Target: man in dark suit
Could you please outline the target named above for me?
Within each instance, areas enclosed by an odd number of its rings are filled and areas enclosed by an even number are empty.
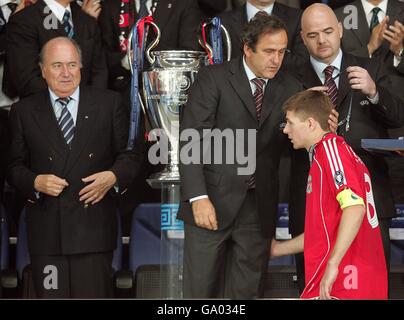
[[[354,13],[347,7],[338,8],[335,12],[338,19],[342,24],[344,28],[344,35],[342,39],[342,47],[345,52],[362,57],[371,57],[378,60],[386,65],[393,75],[397,71],[404,77],[404,56],[403,52],[404,40],[404,3],[396,0],[357,0],[348,5],[357,8],[357,16],[355,16],[357,23],[356,27],[344,20],[348,18]]]
[[[123,193],[139,169],[143,152],[137,149],[130,151],[126,150],[129,118],[116,93],[83,86],[79,88],[81,63],[79,47],[69,38],[59,37],[49,41],[41,51],[40,59],[42,74],[49,88],[22,100],[12,106],[10,117],[12,135],[8,179],[26,198],[28,244],[36,294],[41,298],[103,298],[111,296],[112,281],[111,274],[112,252],[116,246],[117,232],[116,205],[113,193]]]
[[[197,41],[196,30],[201,19],[201,14],[196,0],[167,0],[157,1],[153,0],[143,1],[146,6],[145,11],[146,15],[151,14],[155,22],[161,31],[161,38],[159,43],[155,50],[203,50],[199,46]],[[120,20],[120,15],[122,11],[121,1],[117,0],[104,0],[102,7],[102,11],[99,18],[99,22],[102,33],[102,37],[103,43],[106,49],[108,67],[110,72],[109,83],[109,88],[119,91],[127,90],[130,82],[130,70],[125,55],[127,50],[119,45],[122,40],[122,32],[129,33],[133,25],[131,22],[135,22],[140,18],[139,13],[140,8],[136,7],[134,0],[128,0],[128,26],[126,29],[119,26]],[[150,28],[149,35],[149,39],[155,37],[155,33]]]
[[[286,27],[282,21],[275,16],[257,15],[247,26],[243,36],[244,56],[222,64],[201,69],[191,90],[187,104],[184,108],[180,131],[184,135],[188,129],[198,130],[201,138],[206,129],[226,130],[236,136],[236,130],[242,130],[244,135],[241,141],[236,140],[235,145],[249,151],[249,159],[253,156],[255,165],[252,171],[243,173],[239,172],[241,164],[222,159],[221,165],[211,161],[204,162],[205,154],[199,159],[200,164],[180,164],[181,182],[181,202],[178,215],[185,223],[184,266],[184,283],[183,292],[185,298],[215,298],[224,296],[239,299],[247,299],[262,296],[263,292],[262,280],[267,268],[269,239],[274,235],[278,201],[278,168],[282,146],[288,143],[279,126],[285,121],[280,107],[286,99],[301,89],[301,85],[293,78],[282,72],[279,72],[288,43]],[[220,149],[216,150],[218,144],[204,137],[202,143],[211,145],[212,159],[226,154],[232,143],[227,140]],[[186,153],[185,141],[181,141],[181,153]],[[247,138],[251,132],[256,140],[251,140]]]
[[[291,51],[285,56],[284,67],[297,67],[300,61],[308,57],[307,51],[302,42],[300,35],[300,26],[301,10],[289,7],[277,2],[274,0],[266,0],[262,1],[252,0],[247,0],[246,4],[231,11],[223,13],[220,17],[224,26],[226,27],[230,34],[232,47],[232,57],[238,57],[243,55],[243,45],[241,39],[241,34],[244,27],[257,13],[263,11],[270,15],[273,14],[282,20],[286,24],[288,35],[288,49]]]
[[[361,138],[388,138],[387,128],[400,127],[404,121],[404,103],[390,91],[390,80],[385,75],[382,65],[374,63],[369,59],[356,57],[346,53],[339,48],[342,35],[342,28],[331,8],[322,4],[314,4],[305,10],[302,17],[302,38],[310,54],[310,60],[295,74],[305,88],[313,88],[327,92],[334,103],[339,114],[340,121],[338,131],[353,148],[367,166],[372,176],[376,206],[375,210],[370,210],[369,215],[378,214],[387,263],[389,262],[390,252],[389,230],[390,220],[394,215],[394,207],[386,163],[383,157],[373,155],[361,148]],[[302,153],[300,161],[294,161],[292,192],[292,197],[290,201],[290,227],[293,237],[303,232],[304,225],[305,197],[309,160],[306,154]],[[297,261],[299,276],[303,278],[303,270],[302,261]]]
[[[46,88],[46,83],[42,78],[38,63],[38,57],[40,49],[48,40],[60,36],[71,36],[82,48],[83,67],[82,72],[82,83],[99,88],[107,88],[107,69],[98,26],[96,20],[83,12],[79,6],[71,0],[39,0],[38,2],[13,15],[8,23],[7,30],[6,73],[2,89],[11,97],[19,96],[24,97],[42,90]]]
[[[357,10],[357,25],[353,27],[344,21],[349,22],[352,11],[349,7],[336,10],[336,14],[339,20],[344,25],[344,35],[342,39],[342,48],[348,53],[362,57],[370,57],[385,65],[392,80],[392,91],[400,95],[404,99],[404,56],[404,2],[396,0],[359,0],[351,3]],[[396,204],[404,202],[404,179],[402,173],[404,169],[404,162],[398,158],[389,158],[387,160],[389,167],[394,197]],[[397,129],[389,130],[391,137],[397,137],[404,136],[404,127]],[[374,14],[373,10],[377,10]]]

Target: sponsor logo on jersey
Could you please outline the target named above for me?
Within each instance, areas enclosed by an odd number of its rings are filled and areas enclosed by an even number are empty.
[[[344,177],[343,172],[339,170],[337,170],[334,175],[334,179],[336,184],[339,186],[343,185]]]

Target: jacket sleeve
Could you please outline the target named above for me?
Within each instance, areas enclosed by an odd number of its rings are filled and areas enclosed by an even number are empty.
[[[197,78],[191,88],[187,103],[182,110],[182,118],[180,122],[180,136],[185,139],[180,139],[180,154],[188,154],[187,150],[195,151],[199,148],[199,159],[198,163],[193,163],[185,164],[180,159],[181,191],[182,200],[185,201],[195,197],[208,194],[203,171],[203,163],[202,138],[204,129],[211,129],[215,126],[215,121],[217,106],[219,102],[219,92],[209,68],[202,68],[198,73]],[[189,141],[184,138],[190,137],[187,132],[187,128],[189,133],[198,133],[198,136]]]
[[[144,139],[144,124],[143,117],[140,117],[140,125],[138,138],[134,147],[133,150],[127,150],[128,135],[129,129],[129,115],[127,110],[121,102],[121,98],[117,95],[114,102],[113,119],[114,153],[115,151],[116,157],[114,163],[110,169],[116,175],[120,193],[123,193],[125,190],[132,182],[139,173],[144,157],[146,151]]]
[[[15,186],[23,195],[32,201],[36,199],[34,186],[34,182],[37,174],[30,170],[28,166],[30,155],[24,134],[22,122],[19,112],[19,106],[16,104],[12,106],[10,113],[11,142],[8,160],[7,179],[11,185]]]

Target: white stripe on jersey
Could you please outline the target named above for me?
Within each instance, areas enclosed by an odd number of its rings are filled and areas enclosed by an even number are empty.
[[[346,180],[344,170],[336,142],[336,138],[333,138],[323,142],[324,149],[325,149],[331,171],[331,175],[334,181],[334,184],[338,190],[340,185],[336,182],[336,177],[341,175],[342,179],[341,183],[346,185]]]

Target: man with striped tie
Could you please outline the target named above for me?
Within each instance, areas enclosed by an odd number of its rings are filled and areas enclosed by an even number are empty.
[[[285,25],[278,17],[266,15],[258,15],[248,23],[243,33],[244,55],[227,63],[201,69],[191,89],[187,105],[184,109],[180,130],[195,129],[203,136],[204,129],[216,129],[234,133],[238,130],[243,132],[245,139],[236,142],[237,148],[241,146],[256,157],[255,172],[244,174],[237,172],[240,164],[230,160],[217,163],[215,156],[227,154],[226,148],[230,142],[228,138],[223,144],[216,143],[212,151],[215,161],[206,161],[205,157],[198,163],[180,164],[182,201],[179,210],[179,217],[185,221],[184,268],[184,281],[183,292],[185,298],[215,298],[228,297],[236,299],[250,299],[263,296],[263,280],[268,261],[267,250],[270,238],[274,235],[278,201],[278,170],[282,149],[289,144],[279,128],[284,120],[280,105],[292,95],[302,89],[298,81],[280,70],[287,47],[288,39]],[[248,129],[256,134],[256,142],[247,141]],[[181,141],[180,145],[185,148],[187,141]],[[251,144],[257,147],[251,152]]]
[[[391,81],[385,74],[382,64],[378,64],[367,58],[354,57],[340,49],[343,29],[331,8],[324,4],[313,4],[304,11],[302,18],[302,38],[310,54],[310,58],[301,69],[296,71],[296,76],[307,89],[311,88],[326,92],[329,96],[339,114],[339,124],[337,133],[345,138],[368,168],[373,178],[375,199],[377,212],[380,219],[380,225],[387,264],[390,256],[389,228],[390,220],[395,214],[387,166],[384,158],[372,155],[361,148],[361,138],[388,138],[388,128],[400,127],[404,122],[404,104],[391,89]],[[303,232],[304,224],[304,213],[305,191],[309,166],[307,155],[303,152],[301,156],[301,161],[294,162],[300,166],[295,176],[290,204],[293,208],[290,212],[290,225],[292,236],[297,235]],[[298,262],[298,271],[303,278],[303,272]]]
[[[113,92],[80,86],[81,52],[77,44],[67,37],[58,37],[47,42],[40,52],[40,64],[42,75],[49,88],[22,100],[12,106],[10,116],[12,136],[8,174],[9,182],[21,192],[26,199],[28,245],[30,254],[35,291],[39,298],[105,298],[111,296],[112,282],[111,274],[112,252],[116,246],[117,232],[116,206],[114,194],[122,194],[138,172],[142,159],[141,145],[135,147],[134,151],[127,151],[129,118],[126,109],[121,105],[119,95]]]

